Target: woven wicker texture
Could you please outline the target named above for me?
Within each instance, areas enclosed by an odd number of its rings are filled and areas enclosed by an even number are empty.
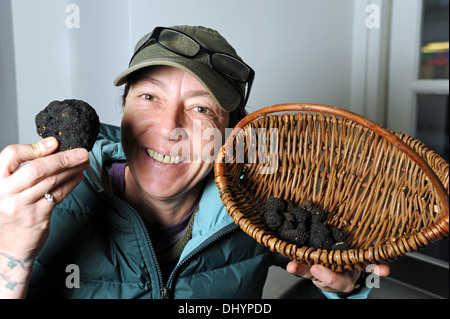
[[[449,178],[449,166],[447,162],[419,141],[401,133],[396,134],[358,115],[335,107],[306,104],[286,104],[268,107],[250,114],[237,125],[219,153],[215,165],[215,179],[222,200],[229,214],[241,229],[260,243],[292,259],[310,264],[320,264],[336,271],[357,269],[362,270],[369,264],[387,263],[406,253],[424,247],[430,243],[448,237],[449,227],[449,205],[448,200]],[[305,198],[328,212],[327,223],[346,231],[351,249],[343,251],[331,251],[297,246],[279,239],[266,225],[263,218],[265,200],[272,196],[293,200],[298,206]]]

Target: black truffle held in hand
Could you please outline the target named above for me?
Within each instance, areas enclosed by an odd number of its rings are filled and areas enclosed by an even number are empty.
[[[59,146],[56,152],[79,148],[84,148],[90,151],[94,144],[100,129],[100,125],[99,118],[95,110],[86,102],[79,100],[72,99],[61,101],[53,101],[43,110],[37,114],[35,120],[37,132],[42,138],[54,136],[59,142]]]

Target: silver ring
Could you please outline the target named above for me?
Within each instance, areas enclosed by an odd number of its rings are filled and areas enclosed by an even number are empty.
[[[44,196],[47,201],[47,202],[52,203],[54,202],[54,198],[52,194],[51,196],[51,194],[47,192],[47,193],[44,194]]]

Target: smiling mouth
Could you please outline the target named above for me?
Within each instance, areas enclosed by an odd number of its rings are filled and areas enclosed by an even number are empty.
[[[146,148],[146,151],[149,156],[159,162],[166,164],[178,164],[184,161],[184,158],[181,156],[165,155],[161,154],[154,150]]]

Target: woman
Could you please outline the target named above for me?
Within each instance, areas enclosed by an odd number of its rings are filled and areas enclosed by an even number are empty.
[[[232,127],[243,117],[254,74],[252,69],[241,60],[226,40],[213,30],[201,27],[180,26],[171,28],[158,27],[139,41],[128,69],[118,76],[114,85],[126,84],[123,102],[124,110],[121,129],[103,124],[97,141],[90,154],[81,149],[52,154],[57,147],[56,139],[48,138],[31,145],[11,145],[0,154],[0,293],[2,297],[18,298],[27,297],[89,298],[260,298],[269,265],[285,265],[288,272],[309,278],[326,293],[345,293],[355,296],[367,296],[367,289],[353,291],[361,274],[357,272],[335,273],[320,266],[311,267],[288,260],[258,244],[236,226],[226,212],[212,178],[212,159],[222,143],[226,127]],[[379,275],[388,274],[388,267],[379,267]],[[30,163],[19,168],[26,160]],[[338,294],[326,294],[332,298]]]

